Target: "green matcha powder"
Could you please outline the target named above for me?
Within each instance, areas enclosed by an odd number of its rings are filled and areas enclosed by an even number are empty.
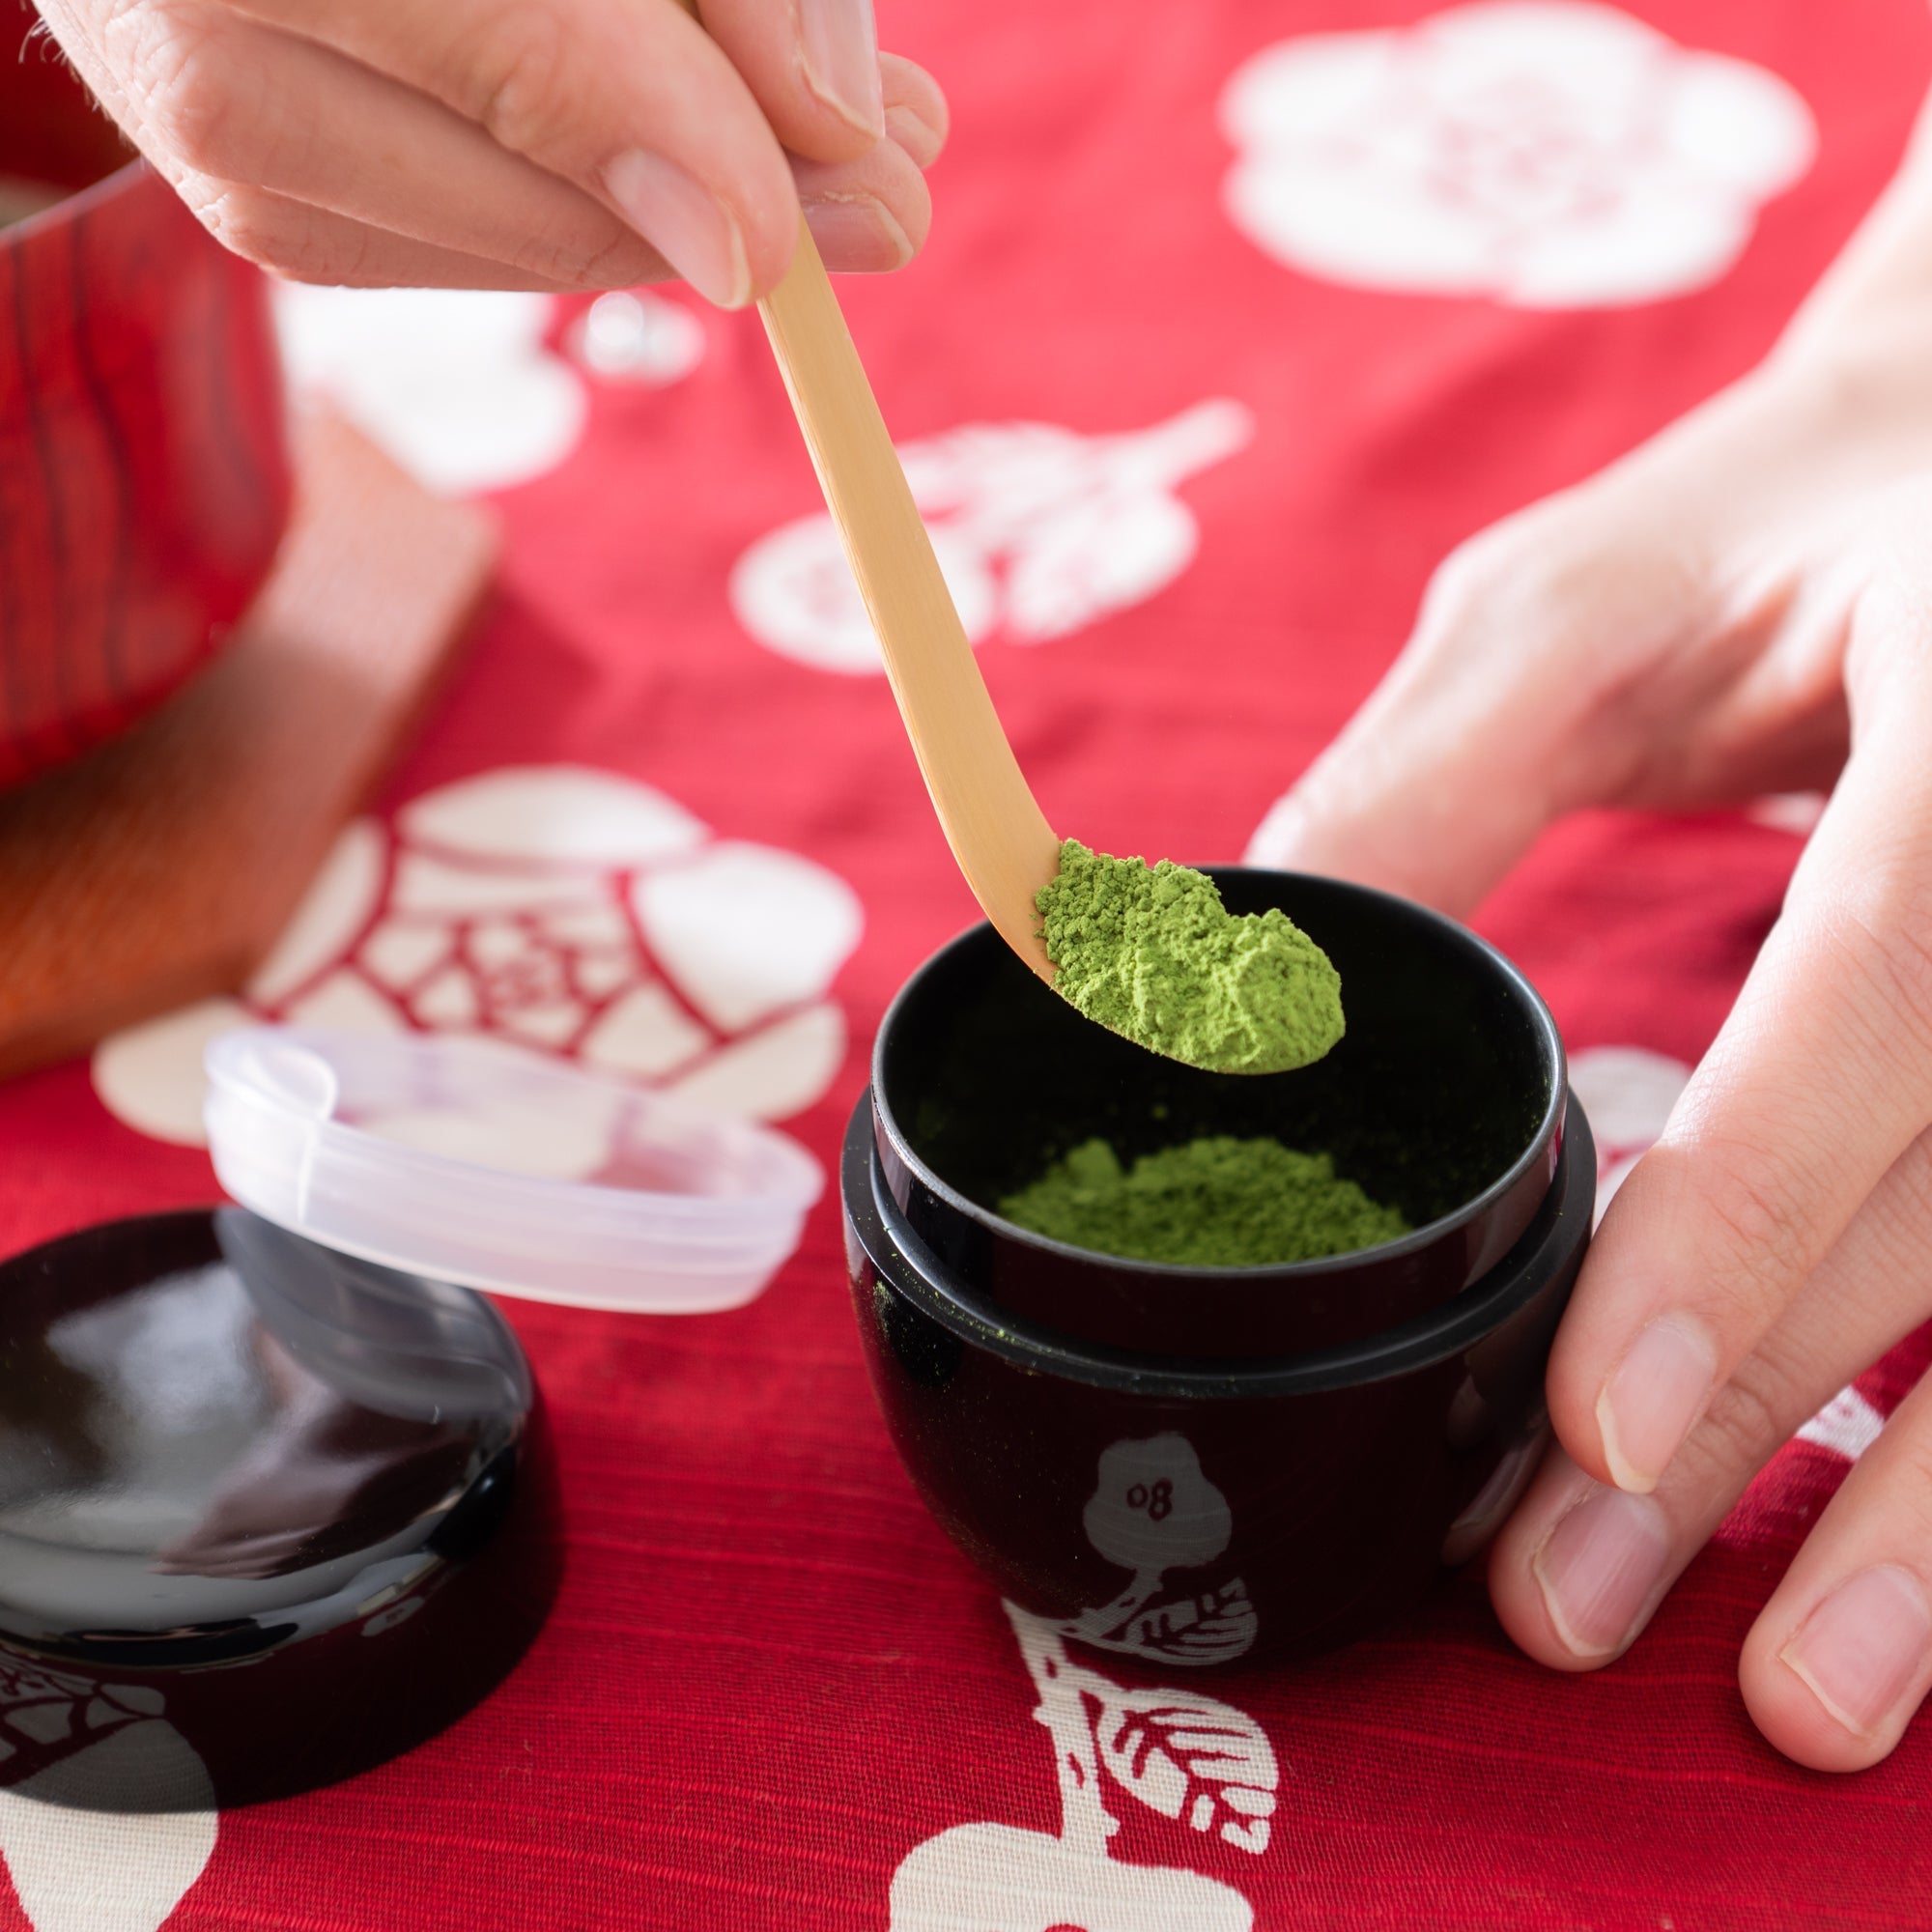
[[[1000,1202],[999,1212],[1019,1225],[1069,1245],[1126,1258],[1199,1266],[1278,1265],[1368,1248],[1409,1232],[1402,1213],[1375,1203],[1354,1182],[1336,1177],[1330,1157],[1295,1152],[1270,1138],[1214,1136],[1143,1155],[1125,1170],[1106,1140],[1094,1138],[1075,1148],[1029,1186]]]
[[[1344,1035],[1339,976],[1325,954],[1278,909],[1241,917],[1229,914],[1211,878],[1167,860],[1154,866],[1100,855],[1071,838],[1062,845],[1059,874],[1036,895],[1045,948],[1056,969],[1055,988],[1084,1015],[1155,1052],[1213,1072],[1268,1073],[1303,1066],[1325,1055]]]

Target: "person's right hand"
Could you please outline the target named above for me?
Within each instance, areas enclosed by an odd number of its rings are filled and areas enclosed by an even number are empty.
[[[312,283],[553,289],[616,288],[679,274],[714,302],[737,307],[775,285],[792,256],[801,205],[831,269],[872,271],[901,267],[924,241],[930,209],[922,176],[946,138],[946,104],[934,81],[912,63],[876,52],[870,0],[702,0],[702,27],[671,0],[37,0],[49,31],[123,128],[222,242],[278,275]]]
[[[1932,1314],[1932,368],[1923,352],[1932,303],[1914,290],[1850,313],[1820,302],[1764,369],[1598,476],[1474,539],[1435,578],[1414,638],[1381,687],[1258,833],[1251,858],[1368,880],[1461,912],[1477,902],[1553,817],[1583,805],[1699,810],[1775,791],[1833,788],[1781,911],[1732,1010],[1662,1132],[1612,1200],[1555,1340],[1546,1388],[1557,1441],[1492,1548],[1490,1591],[1504,1627],[1528,1655],[1559,1670],[1594,1670],[1621,1656],[1761,1467],[1833,1395]],[[1804,1765],[1839,1772],[1870,1766],[1893,1747],[1932,1682],[1932,1378],[1907,1398],[1824,1510],[1744,1642],[1739,1676],[1747,1705],[1766,1739]]]

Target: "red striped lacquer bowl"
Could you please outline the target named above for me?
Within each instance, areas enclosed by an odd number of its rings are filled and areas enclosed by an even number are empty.
[[[0,59],[0,221],[41,199],[49,205],[0,227],[0,787],[65,760],[128,724],[167,695],[212,651],[268,572],[288,513],[289,482],[282,392],[263,276],[217,245],[146,164],[130,164],[118,137],[65,68],[31,47],[23,60]]]

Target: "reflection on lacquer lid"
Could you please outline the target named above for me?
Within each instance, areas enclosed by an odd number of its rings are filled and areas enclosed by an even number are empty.
[[[0,1644],[100,1689],[165,1713],[205,1762],[224,1804],[322,1782],[408,1747],[450,1720],[498,1679],[536,1630],[555,1578],[540,1414],[526,1359],[502,1316],[474,1292],[341,1256],[234,1208],[106,1224],[0,1264]],[[0,1718],[0,1780],[16,1786],[49,1771],[69,1739],[36,1739]]]

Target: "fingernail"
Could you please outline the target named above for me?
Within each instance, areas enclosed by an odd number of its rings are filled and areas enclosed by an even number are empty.
[[[887,133],[922,170],[928,168],[937,157],[942,146],[941,135],[908,107],[895,104],[885,115]]]
[[[751,278],[744,238],[733,215],[709,190],[679,167],[656,154],[639,150],[623,153],[605,168],[605,187],[632,226],[659,250],[673,270],[710,301],[724,308],[741,307],[751,297]]]
[[[872,0],[798,0],[804,71],[810,89],[842,117],[876,138],[885,135],[885,117]]]
[[[805,216],[822,254],[831,265],[845,272],[879,272],[899,269],[912,259],[915,250],[901,227],[878,200],[867,195],[815,197],[804,203]]]
[[[1932,1647],[1932,1611],[1919,1579],[1902,1568],[1886,1564],[1854,1575],[1819,1604],[1781,1653],[1782,1660],[1805,1683],[1832,1716],[1848,1729],[1864,1737],[1878,1733],[1922,1666],[1928,1647]]]
[[[1701,1325],[1687,1316],[1661,1317],[1642,1330],[1603,1390],[1596,1407],[1605,1461],[1619,1489],[1640,1493],[1653,1490],[1707,1402],[1715,1376],[1716,1350]]]
[[[1594,1485],[1590,1493],[1560,1520],[1537,1553],[1532,1565],[1551,1621],[1565,1646],[1579,1658],[1612,1655],[1623,1647],[1662,1573],[1669,1550],[1668,1529],[1660,1507],[1650,1498]]]

